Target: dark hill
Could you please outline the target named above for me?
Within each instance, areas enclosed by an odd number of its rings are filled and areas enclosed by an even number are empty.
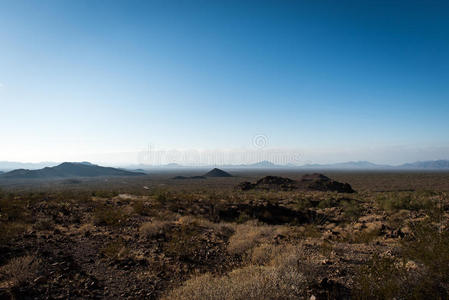
[[[220,169],[216,168],[213,169],[207,173],[202,176],[206,177],[232,177],[232,175]]]
[[[9,179],[22,179],[45,178],[61,178],[84,177],[113,176],[132,176],[145,175],[142,173],[133,172],[109,167],[104,167],[83,162],[84,163],[78,163],[66,162],[54,167],[47,167],[42,169],[34,170],[18,169],[0,175],[0,178]]]
[[[345,193],[353,193],[354,191],[348,183],[342,183],[332,180],[324,175],[316,173],[314,174],[306,174],[298,181],[287,178],[275,176],[267,176],[259,180],[255,183],[245,182],[240,183],[237,188],[244,191],[253,189],[266,190],[305,190],[328,191],[333,191]]]

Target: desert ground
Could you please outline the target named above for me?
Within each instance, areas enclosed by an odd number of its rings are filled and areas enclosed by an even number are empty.
[[[260,189],[241,190],[238,186],[243,182],[254,182],[268,175],[300,180],[305,172],[278,170],[261,170],[255,171],[229,170],[233,177],[225,178],[172,179],[176,176],[198,176],[205,172],[198,170],[172,171],[152,173],[141,177],[19,181],[3,180],[0,185],[0,299],[449,299],[449,172],[320,172],[333,180],[350,184],[355,193],[320,190],[291,189],[273,184]]]

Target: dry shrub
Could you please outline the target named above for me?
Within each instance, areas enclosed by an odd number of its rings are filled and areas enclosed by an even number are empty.
[[[273,258],[277,256],[283,251],[284,247],[283,247],[276,245],[265,243],[254,248],[251,253],[251,257],[250,259],[252,264],[257,265],[262,265],[266,264],[272,260]]]
[[[54,227],[54,223],[52,218],[43,218],[36,221],[33,227],[37,230],[52,230]]]
[[[169,229],[171,223],[166,221],[162,221],[156,220],[155,221],[142,224],[140,228],[140,233],[141,237],[151,238],[160,234],[162,234],[168,229]]]
[[[350,232],[349,236],[348,237],[348,242],[357,244],[360,243],[368,244],[376,240],[382,234],[381,229],[377,228],[368,229],[370,228],[368,228],[363,230],[359,231]]]
[[[0,222],[0,243],[7,242],[15,238],[27,230],[29,226],[27,224],[12,222]]]
[[[127,216],[120,209],[112,207],[106,206],[100,206],[95,209],[94,214],[94,221],[95,225],[99,225],[118,226],[122,225],[126,220]]]
[[[86,235],[86,236],[91,234],[91,233],[95,232],[96,228],[93,224],[89,223],[86,223],[82,225],[77,229],[73,231],[76,233]]]
[[[134,212],[139,215],[145,216],[149,216],[151,212],[151,209],[147,206],[145,205],[144,201],[138,201],[138,200],[134,202],[132,206]]]
[[[247,224],[237,225],[235,228],[235,233],[230,237],[227,249],[230,254],[241,255],[254,247],[259,244],[263,241],[273,237],[275,233],[276,228],[272,226],[258,226]]]
[[[165,299],[199,299],[203,300],[214,299],[218,300],[249,299],[298,299],[304,292],[306,286],[306,281],[304,277],[294,265],[281,265],[279,266],[250,266],[237,269],[222,277],[215,277],[210,274],[205,274],[191,279],[185,282],[183,286],[172,291]]]
[[[2,279],[10,281],[15,286],[24,284],[36,277],[38,269],[40,264],[40,260],[28,255],[29,256],[25,256],[12,259],[5,265],[0,268],[0,275]]]
[[[376,254],[370,259],[366,265],[361,267],[359,271],[359,276],[356,277],[356,285],[354,291],[355,298],[363,299],[449,299],[449,231],[443,230],[428,220],[415,224],[411,224],[412,230],[411,234],[401,241],[402,259],[391,257],[382,257]],[[416,267],[408,268],[411,260]],[[409,261],[408,265],[404,262]]]
[[[123,259],[128,258],[129,254],[130,254],[129,250],[126,246],[126,245],[122,238],[115,240],[105,245],[105,247],[101,248],[99,252],[109,259],[119,260]]]
[[[235,231],[229,225],[222,223],[214,223],[210,221],[203,218],[194,217],[194,216],[189,215],[187,216],[183,216],[178,219],[178,223],[182,225],[187,225],[187,226],[191,225],[203,227],[212,229],[216,232],[227,236],[233,233]]]

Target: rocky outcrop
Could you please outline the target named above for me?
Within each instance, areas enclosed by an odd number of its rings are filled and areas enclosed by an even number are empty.
[[[342,183],[333,180],[322,174],[314,173],[316,174],[306,174],[298,181],[287,178],[275,176],[267,176],[260,179],[255,183],[247,182],[243,182],[238,185],[237,189],[244,191],[255,189],[262,190],[281,190],[285,191],[294,190],[305,190],[328,191],[335,191],[341,193],[353,193],[355,192],[348,183]]]

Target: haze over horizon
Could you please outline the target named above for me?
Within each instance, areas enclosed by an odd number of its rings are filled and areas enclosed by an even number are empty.
[[[249,157],[257,158],[257,153],[281,152],[301,164],[367,160],[382,164],[398,164],[423,160],[449,159],[449,79],[449,3],[442,1],[311,2],[242,1],[36,1],[0,1],[0,104],[2,108],[0,118],[0,161],[38,162],[43,161],[89,161],[106,164],[135,164],[150,144],[162,151],[178,151],[182,153],[249,153]],[[252,162],[241,154],[241,163]]]

